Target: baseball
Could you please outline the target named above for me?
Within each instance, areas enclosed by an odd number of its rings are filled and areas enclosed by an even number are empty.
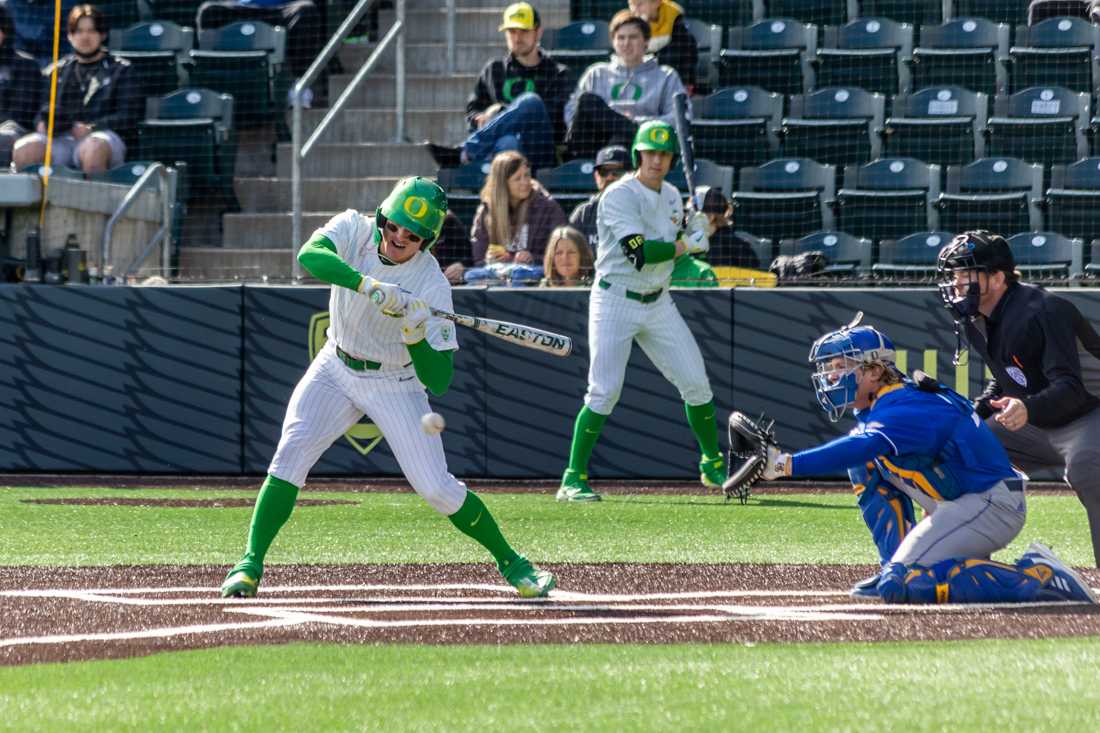
[[[445,428],[445,420],[441,414],[434,412],[424,414],[421,418],[421,425],[424,432],[430,435],[441,433]]]

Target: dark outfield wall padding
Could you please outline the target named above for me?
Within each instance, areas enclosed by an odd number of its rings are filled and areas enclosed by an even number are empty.
[[[137,288],[0,286],[0,435],[0,471],[68,471],[196,473],[236,473],[241,470],[240,399],[240,288]]]
[[[486,397],[488,469],[493,476],[539,477],[560,475],[567,463],[574,419],[583,402],[588,370],[588,293],[562,290],[518,291],[489,291],[486,316],[557,330],[574,339],[574,354],[561,358],[512,346],[493,338],[487,339]],[[593,477],[682,477],[697,474],[698,451],[677,392],[636,345],[629,364],[621,399],[609,419],[594,453],[590,469]],[[731,291],[712,290],[677,293],[673,297],[700,344],[719,408],[719,421],[724,424],[731,391],[729,308]]]
[[[284,288],[246,287],[244,291],[245,316],[244,405],[245,425],[244,470],[249,473],[265,473],[277,445],[286,408],[295,386],[305,372],[313,353],[323,345],[328,321],[329,288],[317,287]],[[459,327],[458,334],[460,349],[456,355],[456,374],[450,390],[442,397],[429,397],[435,410],[445,415],[448,427],[443,436],[450,471],[457,475],[485,476],[483,381],[481,370],[484,360],[481,334]],[[311,475],[400,475],[399,467],[385,441],[366,418],[347,435],[337,440],[318,462]],[[455,298],[456,309],[481,314],[484,291],[456,291]]]

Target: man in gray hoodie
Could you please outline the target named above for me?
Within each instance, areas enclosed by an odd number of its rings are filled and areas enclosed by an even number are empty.
[[[658,64],[655,57],[645,55],[651,28],[646,20],[624,9],[611,18],[610,29],[615,54],[610,61],[594,64],[587,69],[565,107],[565,120],[568,127],[565,141],[571,158],[592,158],[599,149],[611,144],[630,144],[639,125],[655,118],[672,125],[674,113],[673,98],[676,93],[686,91],[675,69]]]

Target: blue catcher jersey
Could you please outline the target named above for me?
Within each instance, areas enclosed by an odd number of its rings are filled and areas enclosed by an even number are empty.
[[[857,412],[858,425],[853,432],[879,435],[890,444],[893,454],[876,457],[875,463],[885,478],[923,504],[929,499],[937,502],[956,499],[963,494],[984,492],[999,481],[1016,477],[1005,451],[993,433],[976,414],[969,400],[946,388],[937,392],[925,391],[908,381],[883,388],[870,409]]]

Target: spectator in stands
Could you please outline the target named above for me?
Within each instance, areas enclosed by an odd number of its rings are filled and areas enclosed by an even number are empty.
[[[622,177],[629,167],[629,153],[625,147],[616,145],[603,148],[596,155],[594,175],[598,191],[587,201],[576,206],[569,217],[569,223],[585,236],[593,253],[597,251],[598,241],[596,218],[599,199],[605,189],[612,183]]]
[[[471,244],[466,226],[453,212],[448,212],[444,219],[441,233],[432,248],[432,254],[437,260],[445,275],[452,284],[462,284],[465,268],[472,265],[472,255]]]
[[[751,269],[762,269],[759,259],[751,245],[746,241],[737,235],[733,227],[731,202],[720,188],[708,186],[698,186],[692,203],[700,202],[701,210],[707,217],[708,221],[707,233],[710,244],[710,248],[706,256],[708,262],[714,266],[732,266]]]
[[[544,276],[540,284],[545,287],[577,287],[591,285],[594,271],[594,264],[592,251],[584,235],[572,226],[558,226],[551,232],[543,260]]]
[[[467,122],[471,133],[461,146],[456,147],[427,143],[432,156],[441,167],[452,168],[467,162],[491,160],[495,154],[504,150],[521,150],[536,169],[556,165],[555,145],[564,138],[563,108],[573,86],[568,68],[552,59],[539,47],[543,32],[538,12],[528,3],[522,2],[507,6],[500,29],[505,35],[508,54],[487,63],[482,70],[467,104]]]
[[[11,162],[12,149],[16,141],[34,127],[35,116],[41,103],[42,83],[39,67],[33,57],[26,53],[15,49],[15,28],[7,6],[0,3],[0,166],[8,166]]]
[[[678,4],[669,0],[629,0],[629,8],[636,15],[643,18],[650,24],[651,34],[647,47],[648,52],[656,55],[658,63],[669,66],[676,70],[686,88],[690,91],[695,86],[698,51],[696,40],[688,28],[684,18],[684,9]]]
[[[325,40],[321,13],[313,0],[208,0],[199,6],[196,16],[197,31],[225,26],[231,23],[250,20],[263,22],[273,26],[283,26],[286,30],[287,45],[286,54],[287,65],[294,79],[302,76],[323,48]]]
[[[73,8],[67,19],[68,40],[75,51],[57,63],[57,98],[51,159],[54,163],[77,168],[87,173],[100,172],[123,163],[126,150],[125,138],[133,141],[144,101],[129,62],[108,53],[105,44],[108,34],[107,22],[103,12],[88,3]],[[35,123],[37,131],[19,139],[15,144],[12,157],[17,168],[41,163],[45,160],[49,94],[47,85]],[[47,72],[44,84],[50,83]]]
[[[610,144],[630,145],[638,125],[651,119],[659,119],[672,124],[674,117],[673,97],[677,92],[686,92],[679,76],[673,68],[659,65],[655,57],[645,55],[650,33],[650,23],[626,10],[617,13],[611,20],[610,31],[615,54],[610,61],[594,64],[587,69],[565,107],[565,119],[567,123],[566,143],[571,156],[577,158],[591,158],[600,148]]]
[[[485,183],[480,193],[481,203],[476,212],[471,235],[474,265],[509,263],[533,265],[541,262],[550,233],[556,227],[566,223],[566,217],[560,206],[541,185],[531,177],[530,167],[525,157],[517,151],[504,151],[494,158]]]
[[[1,3],[10,11],[15,30],[10,39],[15,42],[15,47],[33,56],[41,68],[52,62],[55,8],[54,3],[41,0],[6,0]],[[59,37],[59,56],[64,56],[72,50],[65,36]],[[67,17],[78,0],[62,0],[62,17]]]

